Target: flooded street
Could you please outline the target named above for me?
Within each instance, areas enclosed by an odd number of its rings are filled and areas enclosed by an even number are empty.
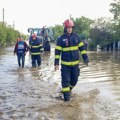
[[[81,63],[81,76],[79,77],[79,81],[77,85],[73,90],[72,100],[70,102],[66,103],[59,99],[56,99],[60,97],[61,80],[60,71],[54,71],[54,47],[50,53],[46,53],[42,54],[42,64],[41,68],[31,68],[31,61],[30,56],[31,55],[27,54],[25,68],[18,68],[16,56],[13,55],[13,47],[8,47],[0,51],[0,120],[120,120],[120,53],[116,52],[117,53],[109,52],[89,52],[90,63],[88,67],[84,67],[84,63]]]

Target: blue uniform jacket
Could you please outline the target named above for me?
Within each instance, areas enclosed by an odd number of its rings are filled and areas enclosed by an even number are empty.
[[[40,51],[42,47],[42,41],[40,39],[36,38],[35,40],[31,40],[30,43],[30,47],[31,55],[40,55]]]
[[[55,60],[54,65],[59,65],[59,61],[61,57],[61,64],[63,65],[70,66],[74,66],[79,64],[80,60],[80,52],[82,56],[84,61],[88,61],[88,58],[87,53],[84,47],[84,43],[82,42],[77,34],[73,33],[72,32],[70,36],[69,36],[66,34],[61,35],[58,39],[57,42],[57,44],[55,50]]]

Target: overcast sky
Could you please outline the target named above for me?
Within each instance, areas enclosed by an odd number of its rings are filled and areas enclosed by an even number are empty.
[[[24,33],[27,33],[27,28],[32,27],[42,27],[43,25],[52,26],[56,24],[62,24],[65,19],[69,18],[69,17],[71,13],[72,17],[77,18],[75,17],[85,16],[90,18],[93,19],[100,17],[109,17],[113,15],[109,12],[110,4],[113,0],[0,0],[0,21],[2,21],[2,8],[6,9],[5,10],[5,20],[8,24],[12,25],[14,20],[15,22],[15,28]]]

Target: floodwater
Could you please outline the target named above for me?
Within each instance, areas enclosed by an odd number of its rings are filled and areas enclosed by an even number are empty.
[[[9,47],[0,50],[0,120],[120,120],[120,53],[118,52],[112,53],[114,52],[88,52],[90,61],[88,68],[81,62],[80,67],[81,65],[81,76],[79,77],[79,81],[77,85],[73,90],[72,98],[70,102],[65,102],[61,99],[61,95],[60,91],[61,87],[61,82],[60,71],[54,71],[54,47],[50,53],[46,53],[42,54],[42,64],[41,68],[31,68],[31,61],[29,53],[26,56],[26,63],[25,68],[18,68],[16,57],[13,54],[13,47]]]

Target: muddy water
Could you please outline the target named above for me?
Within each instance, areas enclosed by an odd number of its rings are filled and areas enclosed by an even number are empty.
[[[90,63],[88,67],[85,67],[81,62],[81,75],[79,79],[78,85],[74,88],[71,101],[65,104],[62,100],[60,92],[59,94],[60,88],[60,71],[54,72],[53,67],[54,53],[54,49],[52,49],[51,53],[44,53],[42,56],[42,64],[41,68],[31,68],[31,60],[29,54],[27,54],[26,59],[26,64],[24,69],[18,68],[16,60],[16,56],[13,55],[13,47],[8,47],[8,48],[0,50],[0,120],[109,120],[107,119],[114,120],[120,120],[120,53],[99,53],[91,52],[89,53],[90,59]]]

